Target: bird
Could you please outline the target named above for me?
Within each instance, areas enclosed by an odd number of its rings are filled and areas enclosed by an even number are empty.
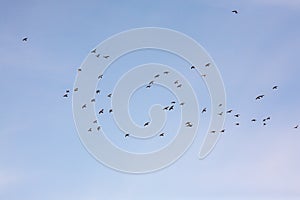
[[[169,111],[174,109],[174,105],[173,105],[171,106],[170,106],[168,110],[169,110]]]
[[[258,100],[264,97],[266,95],[260,95],[256,97],[256,100]]]
[[[204,77],[208,76],[205,74],[200,75],[203,77]]]
[[[178,88],[182,87],[182,84],[180,84],[176,87]]]
[[[223,116],[223,112],[221,112],[217,114],[221,116],[222,114]]]
[[[107,59],[107,58],[111,57],[108,55],[104,55],[103,58]]]
[[[267,123],[263,123],[263,126],[267,125],[265,124]]]
[[[191,66],[191,69],[195,69],[195,66]]]
[[[237,126],[241,125],[239,123],[235,123],[236,127]]]
[[[27,42],[28,41],[28,37],[24,37],[22,40],[23,42]]]
[[[180,106],[182,106],[186,103],[182,102],[181,101]]]
[[[207,111],[207,108],[206,107],[202,109],[201,113],[203,113]]]
[[[238,14],[238,11],[236,10],[232,10],[232,13]]]
[[[207,63],[206,65],[205,63],[205,67],[209,67],[211,63]]]
[[[265,120],[267,119],[263,119],[263,122],[267,121]]]
[[[74,92],[77,92],[78,90],[78,88],[76,88],[75,87]]]
[[[151,86],[152,85],[147,85],[146,88],[150,88]]]
[[[113,112],[112,108],[111,110],[110,108],[109,113]]]
[[[169,108],[169,106],[167,106],[162,109],[164,110],[168,110]]]
[[[186,124],[186,127],[192,127],[194,125],[190,124]]]
[[[87,107],[85,103],[82,107],[82,109],[86,108]]]
[[[176,84],[180,83],[179,82],[179,80],[177,80],[173,83]]]
[[[225,129],[223,129],[219,132],[224,133],[225,131]]]
[[[103,114],[104,113],[104,109],[101,109],[99,112],[99,114]]]
[[[103,74],[102,74],[98,76],[98,79],[101,79],[103,76]]]
[[[219,107],[220,107],[224,104],[222,104],[220,102]]]
[[[91,98],[91,102],[95,102],[95,101],[94,97],[92,100]]]
[[[226,112],[229,113],[230,113],[234,110],[231,109]]]
[[[66,93],[69,93],[70,91],[71,90],[66,90]]]
[[[267,117],[266,120],[270,120],[270,117]]]
[[[274,90],[278,89],[278,86],[276,85],[277,86],[273,86],[272,89]]]
[[[165,71],[164,74],[169,74],[169,71]]]
[[[126,135],[125,133],[125,138],[130,136],[129,135],[128,132]]]
[[[161,75],[158,74],[153,77],[156,78],[157,78]]]
[[[96,53],[96,49],[95,49],[90,52],[92,53]]]
[[[111,93],[106,96],[110,98],[112,95]]]
[[[238,117],[240,116],[240,114],[236,114],[233,116]]]
[[[97,54],[96,57],[99,58],[100,56],[100,54]]]
[[[148,126],[150,122],[146,122],[145,124],[144,122],[144,126]]]
[[[255,119],[250,120],[253,122],[254,122],[257,120]]]
[[[80,68],[78,68],[78,72],[81,72],[83,70]]]
[[[99,94],[100,92],[100,90],[96,90],[96,94]]]
[[[98,126],[97,129],[98,132],[101,128],[101,126]]]
[[[217,131],[214,130],[210,131],[210,133],[217,133],[215,132]]]
[[[300,126],[298,125],[297,125],[293,128],[296,129]]]
[[[148,85],[150,85],[154,84],[154,83],[153,79],[152,81],[150,81]]]
[[[173,101],[172,100],[171,104],[175,104],[177,102]]]
[[[93,123],[97,123],[97,120],[94,120]]]
[[[165,133],[162,133],[158,136],[163,137]]]
[[[68,94],[64,94],[63,97],[66,98],[68,97]]]
[[[92,128],[90,128],[89,127],[88,132],[92,132]]]

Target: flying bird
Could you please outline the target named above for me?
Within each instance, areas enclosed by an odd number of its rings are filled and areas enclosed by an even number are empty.
[[[231,109],[226,112],[229,113],[230,113],[234,110]]]
[[[201,113],[203,113],[207,111],[207,108],[203,108]]]
[[[92,100],[91,98],[91,102],[95,102],[95,101],[94,97]]]
[[[90,128],[89,127],[88,132],[92,132],[92,128]]]
[[[148,85],[150,85],[154,84],[154,83],[153,79],[152,81],[150,81]]]
[[[220,107],[224,104],[219,104],[219,108]]]
[[[232,13],[238,14],[238,11],[236,10],[232,10]]]
[[[221,112],[217,114],[221,116],[222,114],[223,116],[223,112]]]
[[[23,42],[27,42],[28,41],[28,37],[24,37],[22,40]]]
[[[103,74],[102,74],[98,76],[98,79],[101,79],[103,76]]]
[[[101,126],[98,126],[97,129],[98,132],[101,128]]]
[[[146,122],[145,124],[144,122],[144,126],[148,126],[150,122]]]
[[[169,111],[174,109],[174,105],[173,105],[171,106],[170,106],[168,110],[169,110]]]
[[[181,101],[180,106],[182,106],[186,103],[182,102]]]
[[[272,89],[274,90],[278,89],[278,88],[277,84],[275,87],[274,85]]]
[[[96,53],[96,49],[95,49],[90,52],[92,53]]]
[[[106,96],[110,98],[112,95],[112,93],[111,93]]]
[[[177,80],[173,83],[176,84],[180,83],[179,82],[179,80]]]
[[[82,109],[86,108],[87,107],[85,103],[82,107]]]
[[[151,88],[151,85],[147,85],[146,88]]]
[[[177,102],[173,101],[172,100],[171,104],[175,104]]]
[[[109,55],[105,55],[105,56],[102,57],[106,59],[110,57]]]
[[[223,129],[219,132],[224,133],[225,131],[225,129]]]
[[[192,127],[193,126],[191,122],[187,122],[185,123],[186,127]]]
[[[258,100],[264,97],[266,95],[260,95],[256,97],[256,100]]]
[[[96,90],[96,94],[99,94],[100,92],[100,90]]]
[[[254,122],[257,120],[255,119],[250,120],[253,122]]]
[[[162,133],[158,136],[163,137],[165,133]]]
[[[93,123],[97,123],[97,120],[94,120]]]
[[[191,69],[195,69],[195,66],[191,66]]]
[[[164,74],[169,74],[170,72],[169,71],[165,71]]]
[[[233,116],[238,117],[240,116],[240,114],[236,114]]]
[[[78,72],[81,72],[83,70],[80,68],[78,68]]]
[[[168,110],[169,108],[169,106],[167,106],[162,109],[164,110]]]
[[[156,78],[157,78],[161,75],[158,74],[153,77]]]
[[[96,57],[99,58],[100,56],[100,54],[97,54]]]
[[[70,91],[71,90],[66,90],[66,93],[69,93]]]
[[[182,84],[180,84],[176,87],[179,88],[183,87],[182,86]]]
[[[210,131],[210,133],[217,133],[215,132],[217,131],[214,130]]]
[[[101,109],[99,112],[99,114],[103,114],[104,113],[104,109]]]
[[[110,108],[109,113],[113,112],[112,108],[111,110]]]
[[[241,125],[239,123],[235,123],[236,127],[237,126]]]
[[[129,135],[128,132],[126,135],[125,133],[125,138],[130,136]]]
[[[74,92],[77,92],[78,90],[78,88],[76,88],[75,87]]]
[[[297,125],[293,128],[296,129],[300,126],[298,125]]]
[[[209,67],[211,63],[207,63],[206,65],[205,63],[205,67]]]
[[[63,97],[66,98],[68,97],[68,94],[64,94]]]

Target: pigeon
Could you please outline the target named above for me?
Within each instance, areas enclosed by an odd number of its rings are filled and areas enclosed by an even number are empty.
[[[225,129],[223,129],[219,132],[224,133],[225,131]]]
[[[125,133],[125,137],[129,137],[129,136],[128,132],[126,135]]]
[[[240,114],[236,114],[233,116],[238,117],[240,116]]]
[[[110,108],[109,113],[113,112],[112,108],[111,110]]]
[[[70,91],[71,90],[66,90],[66,93],[69,93]]]
[[[100,92],[100,90],[96,90],[96,94],[99,94]]]
[[[28,40],[27,36],[26,38],[25,36],[22,40],[23,42],[27,42]]]
[[[205,74],[200,75],[203,77],[204,77],[208,76]]]
[[[203,113],[207,111],[207,108],[203,108],[202,112],[200,113]]]
[[[103,114],[104,113],[104,109],[101,109],[99,112],[99,114]]]
[[[103,58],[107,59],[107,58],[111,57],[108,55],[104,55]]]
[[[158,136],[163,137],[165,133],[162,133]]]
[[[111,93],[106,96],[110,98],[112,95]]]
[[[256,100],[258,100],[264,97],[266,95],[260,95],[256,97]]]
[[[82,109],[86,108],[87,107],[85,103],[82,107]]]
[[[229,113],[230,113],[234,110],[231,109],[226,112]]]
[[[146,88],[150,88],[151,86],[152,85],[147,85]]]
[[[232,13],[238,14],[238,11],[236,10],[232,10]]]
[[[207,63],[206,65],[205,63],[205,67],[209,67],[211,63]]]
[[[191,69],[195,69],[195,66],[191,66]]]
[[[64,94],[63,97],[66,98],[68,97],[68,94]]]
[[[148,126],[150,122],[146,122],[145,124],[144,122],[144,126]]]
[[[96,49],[95,49],[90,52],[92,53],[96,53]]]
[[[236,127],[237,126],[241,125],[239,123],[235,123]]]
[[[98,79],[102,79],[103,75],[104,74],[102,74],[98,76]]]
[[[267,117],[266,120],[270,120],[270,117]]]
[[[257,120],[255,119],[250,120],[253,122],[254,122]]]
[[[274,85],[272,89],[274,90],[278,89],[278,88],[277,84],[275,87]]]
[[[171,104],[175,104],[177,102],[173,101],[172,100]]]
[[[170,106],[168,110],[169,110],[169,111],[174,109],[174,105],[173,105],[171,106]]]

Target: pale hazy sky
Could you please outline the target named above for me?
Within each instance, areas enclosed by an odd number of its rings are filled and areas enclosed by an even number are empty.
[[[0,131],[0,199],[15,200],[50,199],[62,200],[66,199],[81,200],[112,199],[212,199],[256,199],[300,199],[300,131],[292,128],[300,123],[300,86],[299,82],[300,66],[299,56],[300,48],[300,2],[295,0],[210,1],[206,0],[168,1],[140,1],[136,0],[122,1],[33,1],[14,1],[2,0],[0,10],[0,90],[1,94]],[[71,98],[63,99],[64,90],[72,88],[78,68],[88,53],[99,43],[112,35],[128,29],[147,26],[155,26],[177,30],[192,37],[208,51],[221,72],[226,89],[228,107],[241,114],[239,127],[233,126],[237,119],[228,114],[225,125],[226,133],[222,136],[213,152],[205,160],[198,160],[197,155],[210,119],[209,112],[201,116],[199,133],[190,149],[173,165],[155,173],[136,175],[120,173],[104,166],[93,158],[84,148],[77,134],[73,120]],[[134,66],[153,60],[181,66],[186,64],[173,56],[147,51],[129,55],[121,63]],[[183,73],[198,92],[200,108],[209,106],[209,96],[202,81],[189,71]],[[113,68],[107,72],[112,79],[123,73],[125,68]],[[271,121],[263,128],[261,121],[251,124],[250,119],[254,117],[260,120],[271,115]],[[267,95],[259,103],[254,100],[257,94]],[[133,113],[143,107],[138,103],[132,106]],[[134,118],[140,123],[146,121],[137,114]],[[113,88],[113,81],[107,81],[106,89]],[[142,94],[134,96],[137,100],[143,101]],[[276,92],[271,89],[274,85],[280,86]],[[24,36],[29,38],[27,43],[21,42]],[[231,13],[233,9],[238,9],[239,15]],[[148,107],[140,114],[145,117]],[[166,102],[173,97],[166,95]],[[152,100],[157,101],[153,93]],[[115,140],[121,144],[124,140]]]

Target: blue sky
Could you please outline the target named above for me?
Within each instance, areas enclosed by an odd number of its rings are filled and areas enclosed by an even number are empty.
[[[1,93],[0,132],[0,198],[12,200],[19,199],[58,199],[90,200],[99,199],[238,199],[300,199],[300,166],[299,151],[300,131],[292,128],[300,122],[299,110],[300,38],[300,2],[295,0],[209,1],[136,1],[9,1],[3,0],[0,6],[0,89]],[[140,175],[123,174],[110,169],[97,162],[84,148],[77,134],[73,119],[71,98],[63,99],[64,90],[72,88],[76,75],[76,70],[90,51],[99,43],[112,35],[124,30],[146,26],[153,26],[169,28],[185,33],[201,44],[210,54],[221,72],[226,89],[228,107],[241,114],[239,127],[234,126],[236,119],[228,114],[225,125],[226,133],[222,136],[213,152],[205,160],[198,160],[197,155],[209,122],[209,112],[201,116],[199,133],[190,149],[179,160],[169,167],[155,173]],[[171,64],[185,64],[169,55],[148,51],[128,55],[122,62],[133,66],[154,60]],[[209,96],[202,81],[189,71],[182,71],[197,91],[200,107],[209,107]],[[261,119],[271,115],[271,121],[264,128],[260,122],[250,123],[252,116]],[[108,74],[123,74],[121,70],[112,67]],[[254,100],[257,94],[267,95],[259,103]],[[27,44],[21,41],[23,37],[29,37]],[[239,10],[238,16],[231,13],[233,9]],[[271,89],[274,85],[280,86],[276,92]],[[108,82],[107,88],[113,87],[113,82]],[[134,96],[138,101],[143,94]],[[157,100],[153,93],[153,102]],[[173,124],[172,117],[168,123]]]

